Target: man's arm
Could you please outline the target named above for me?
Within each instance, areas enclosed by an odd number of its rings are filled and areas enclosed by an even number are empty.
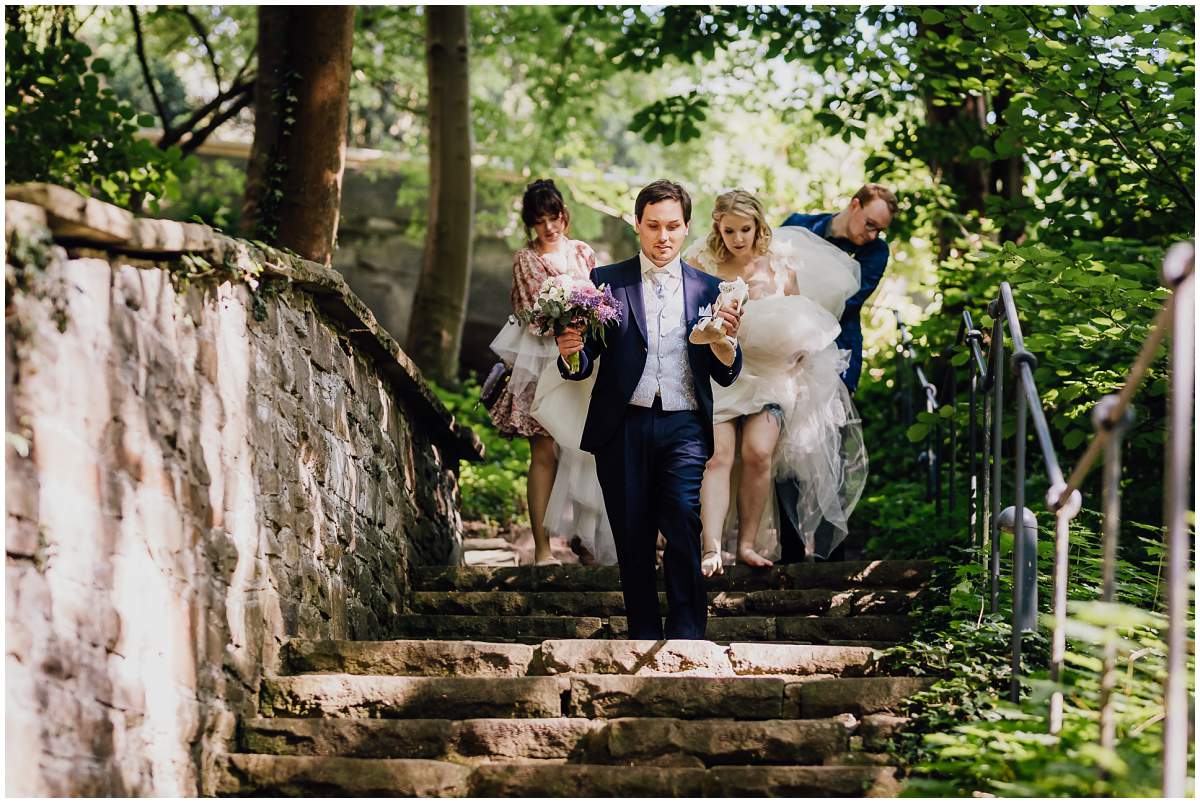
[[[846,302],[845,311],[859,310],[876,289],[885,271],[890,255],[889,247],[884,240],[875,240],[875,246],[855,256],[860,265],[860,289]]]
[[[733,364],[726,366],[709,350],[710,370],[710,376],[721,386],[728,387],[738,378],[742,365],[742,350],[738,344]]]

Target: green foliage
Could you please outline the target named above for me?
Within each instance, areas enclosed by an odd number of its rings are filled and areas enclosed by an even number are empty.
[[[461,511],[464,519],[489,522],[503,526],[527,521],[526,484],[530,458],[529,443],[524,438],[506,439],[497,432],[480,400],[480,386],[473,377],[464,382],[460,392],[434,386],[434,392],[461,425],[471,426],[485,446],[485,458],[482,463],[461,463],[460,481]]]
[[[109,64],[103,59],[88,60],[90,47],[69,37],[38,42],[25,19],[14,20],[10,13],[6,37],[5,74],[6,182],[44,181],[57,183],[125,207],[139,207],[145,199],[158,200],[178,192],[179,179],[185,178],[191,166],[176,148],[163,151],[136,136],[139,125],[152,125],[153,119],[142,119],[131,105],[121,101],[102,83],[109,73]]]
[[[1112,235],[1158,240],[1189,231],[1194,211],[1194,9],[1184,6],[1107,7],[990,5],[931,8],[885,5],[794,8],[698,6],[622,10],[621,35],[608,42],[607,54],[615,65],[641,71],[711,59],[720,48],[733,52],[749,41],[766,46],[757,57],[805,63],[826,77],[829,93],[812,98],[819,122],[848,140],[860,136],[869,119],[903,115],[888,146],[875,154],[866,168],[871,175],[884,176],[911,162],[983,166],[1018,155],[1029,165],[1029,193],[1013,191],[1011,174],[947,170],[941,177],[954,195],[983,194],[984,209],[964,210],[951,203],[938,204],[938,214],[953,225],[980,225],[979,212],[1002,229],[1042,228],[1055,240]],[[639,125],[649,139],[679,132],[683,140],[699,134],[675,118],[666,125]],[[975,117],[951,113],[977,100],[983,100]],[[599,21],[614,12],[599,7],[586,12]],[[637,113],[638,119],[658,114],[653,102]],[[993,186],[965,186],[968,173]],[[921,207],[940,194],[927,191]]]
[[[179,196],[163,204],[160,213],[170,219],[198,222],[206,224],[227,232],[236,231],[241,217],[240,201],[244,195],[246,177],[245,172],[241,167],[224,160],[202,158],[197,161],[195,169],[186,182],[181,184]]]
[[[1010,625],[1002,615],[983,614],[986,580],[979,555],[943,573],[938,585],[952,589],[947,602],[934,607],[920,618],[927,626],[911,643],[886,652],[879,660],[879,670],[937,675],[934,687],[911,700],[912,726],[893,745],[905,758],[914,777],[906,785],[905,795],[970,797],[975,791],[1006,796],[1154,796],[1160,792],[1164,664],[1163,616],[1152,612],[1158,588],[1156,563],[1125,559],[1143,552],[1136,548],[1125,550],[1117,565],[1118,603],[1105,605],[1096,601],[1101,550],[1094,512],[1086,511],[1072,531],[1069,582],[1070,607],[1067,626],[1068,648],[1063,677],[1057,686],[1048,679],[1047,616],[1043,615],[1043,633],[1027,634],[1023,643],[1022,700],[1018,705],[1006,701],[1010,682]],[[1098,711],[1103,642],[1117,644],[1119,675],[1113,696],[1117,738],[1114,752],[1099,749]],[[1048,700],[1055,690],[1064,691],[1064,725],[1059,737],[1049,736]],[[1039,579],[1040,600],[1049,600],[1053,581],[1046,570]],[[1008,610],[1010,589],[1003,583],[1001,610]],[[1188,675],[1195,673],[1191,657]]]

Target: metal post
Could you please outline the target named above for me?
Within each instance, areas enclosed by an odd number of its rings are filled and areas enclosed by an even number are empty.
[[[1036,616],[1036,602],[1030,596],[1028,587],[1032,578],[1036,589],[1036,575],[1032,576],[1027,563],[1029,559],[1024,512],[1027,402],[1021,387],[1023,380],[1018,374],[1016,398],[1016,421],[1013,537],[1014,543],[1012,601],[1012,669],[1010,697],[1013,702],[1018,702],[1020,694],[1020,661],[1023,631],[1030,629],[1029,619]]]
[[[1111,603],[1115,598],[1115,575],[1120,524],[1120,502],[1121,442],[1125,431],[1132,419],[1132,411],[1128,410],[1120,419],[1113,422],[1115,409],[1121,404],[1116,394],[1103,397],[1093,410],[1093,422],[1097,431],[1110,426],[1112,431],[1105,448],[1105,458],[1103,480],[1103,552],[1101,601]],[[1105,644],[1100,693],[1100,742],[1102,749],[1111,750],[1115,743],[1115,723],[1112,695],[1116,680],[1116,645],[1110,642]]]
[[[982,486],[980,494],[980,507],[978,519],[979,541],[985,548],[981,550],[982,563],[986,573],[990,558],[990,526],[991,518],[994,514],[990,505],[991,493],[991,467],[989,446],[992,428],[992,396],[984,393],[984,413],[983,430],[980,448],[980,472],[982,476]]]
[[[1067,600],[1069,533],[1070,523],[1081,509],[1082,499],[1079,491],[1073,491],[1066,502],[1056,511],[1053,612],[1054,622],[1051,647],[1050,678],[1056,687],[1060,684],[1065,656],[1065,631]],[[1050,703],[1049,732],[1056,736],[1062,729],[1064,700],[1062,691],[1056,688],[1052,693]],[[1049,506],[1053,507],[1067,486],[1059,482],[1049,490],[1047,496]]]
[[[979,460],[977,438],[977,399],[978,369],[972,354],[969,393],[968,446],[969,459],[970,489],[968,501],[967,519],[970,535],[970,544],[972,549],[978,547],[977,536],[977,520],[979,516],[980,501],[979,496]]]
[[[933,442],[929,452],[930,468],[930,481],[934,490],[935,508],[935,516],[940,521],[943,512],[942,505],[941,460],[943,444],[942,425],[939,421],[933,429],[934,435]]]
[[[956,508],[956,463],[958,455],[957,450],[957,422],[956,418],[957,374],[955,367],[951,364],[950,371],[950,382],[948,392],[949,397],[948,404],[955,415],[950,418],[950,434],[948,476],[948,511],[952,517]]]
[[[1186,794],[1189,706],[1186,665],[1189,612],[1189,586],[1188,571],[1190,540],[1187,519],[1190,502],[1190,474],[1194,367],[1194,245],[1182,242],[1169,249],[1163,264],[1164,281],[1174,292],[1174,314],[1170,360],[1170,393],[1167,434],[1165,523],[1167,547],[1166,589],[1168,621],[1167,642],[1168,659],[1165,698],[1163,796],[1182,797]]]
[[[994,320],[992,336],[992,352],[993,358],[990,362],[993,375],[994,392],[992,406],[992,459],[991,482],[992,501],[991,510],[991,563],[990,567],[991,593],[991,602],[990,611],[995,614],[999,609],[999,587],[1000,565],[998,516],[1001,509],[1001,480],[1000,475],[1003,432],[1003,394],[1004,376],[1003,365],[1004,349],[1001,306],[995,302],[990,306]]]

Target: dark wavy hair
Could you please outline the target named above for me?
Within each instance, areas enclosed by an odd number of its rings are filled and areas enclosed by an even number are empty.
[[[635,217],[640,223],[645,207],[648,205],[668,200],[677,200],[681,204],[685,224],[689,224],[692,210],[692,204],[690,196],[680,184],[665,179],[661,179],[653,182],[642,189],[635,200]]]
[[[553,218],[561,216],[564,224],[564,235],[569,235],[570,217],[562,195],[551,179],[537,179],[527,186],[522,199],[521,217],[524,225],[528,244],[532,245],[535,239],[532,229],[539,220],[545,217]]]

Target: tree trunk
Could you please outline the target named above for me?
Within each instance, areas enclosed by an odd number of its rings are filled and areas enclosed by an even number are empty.
[[[421,272],[413,303],[406,346],[410,356],[430,379],[450,385],[456,381],[469,284],[473,235],[474,185],[471,159],[473,146],[468,59],[468,8],[464,6],[426,6],[426,18],[430,177],[427,230]]]
[[[258,11],[259,25],[257,50],[259,65],[255,90],[255,132],[248,171],[242,227],[245,233],[287,248],[308,259],[329,265],[336,237],[346,145],[349,85],[355,9],[351,6],[261,6]]]
[[[991,166],[992,193],[1005,199],[1006,211],[1002,218],[1000,242],[1013,241],[1018,243],[1024,240],[1025,220],[1020,207],[1024,204],[1023,187],[1025,175],[1025,160],[1022,152],[1015,150],[1009,156],[995,160]],[[997,124],[1006,126],[1005,114],[1011,103],[1012,90],[1003,87],[995,96],[993,103]]]

